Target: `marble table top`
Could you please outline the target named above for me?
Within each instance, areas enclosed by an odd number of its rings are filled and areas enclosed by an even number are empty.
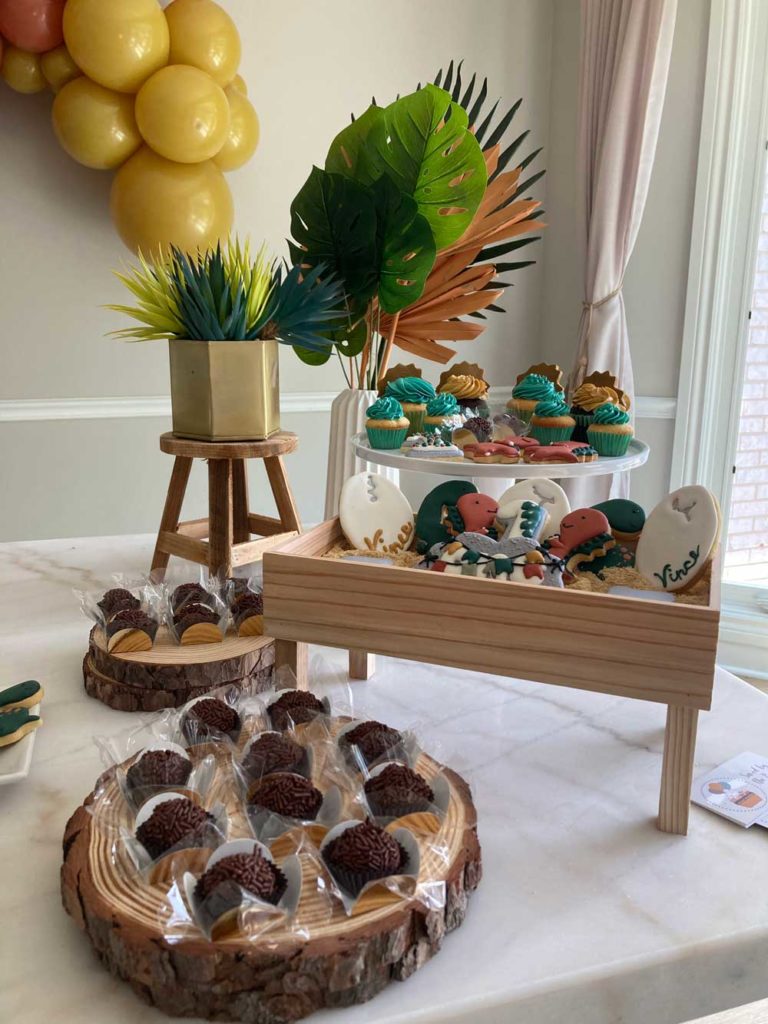
[[[675,1024],[768,996],[768,834],[757,827],[747,831],[693,806],[688,838],[661,834],[655,827],[664,721],[663,706],[381,658],[373,680],[346,688],[340,653],[325,651],[313,684],[333,699],[346,701],[351,691],[355,712],[419,730],[425,749],[466,775],[477,802],[485,875],[463,926],[447,938],[440,955],[404,984],[395,983],[367,1006],[316,1014],[317,1024],[459,1024]],[[91,736],[125,730],[129,717],[85,697],[80,670],[89,626],[80,613],[71,588],[108,585],[112,571],[139,572],[150,564],[151,538],[137,537],[0,545],[0,643],[3,684],[39,677],[47,694],[30,776],[23,782],[0,789],[0,912],[0,1020],[23,1024],[88,1021],[104,1024],[157,1024],[166,1019],[98,965],[89,944],[60,907],[61,838],[66,820],[92,787],[101,765]],[[719,671],[711,713],[701,714],[695,771],[702,772],[746,749],[768,754],[768,698],[728,673]]]

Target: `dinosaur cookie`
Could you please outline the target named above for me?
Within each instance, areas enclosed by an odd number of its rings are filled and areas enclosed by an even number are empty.
[[[604,513],[608,519],[612,534],[618,543],[627,545],[632,547],[636,546],[646,522],[645,512],[641,506],[628,499],[618,498],[601,502],[593,507]]]
[[[679,591],[691,586],[704,572],[711,560],[719,540],[720,530],[720,513],[717,501],[712,493],[702,486],[694,485],[676,490],[663,499],[650,513],[637,545],[636,568],[647,578],[667,591]]]
[[[494,526],[498,511],[498,503],[489,496],[479,493],[462,495],[453,506],[447,505],[443,507],[442,518],[442,524],[450,535],[455,537],[464,532],[491,534],[495,536],[496,532]]]
[[[564,517],[560,524],[559,533],[547,541],[547,547],[552,554],[563,561],[568,572],[583,571],[589,568],[589,563],[606,556],[609,551],[616,546],[616,542],[610,532],[610,527],[606,516],[597,509],[582,508],[573,511]]]
[[[543,506],[528,500],[523,499],[511,502],[506,501],[503,510],[500,505],[497,520],[503,529],[500,540],[509,540],[514,537],[524,537],[538,541],[550,516]]]
[[[520,458],[520,452],[514,445],[502,443],[490,442],[486,443],[474,443],[466,444],[463,450],[464,458],[479,464],[489,464],[494,463],[513,464],[518,462]]]
[[[532,585],[563,587],[563,566],[561,561],[544,548],[533,538],[519,535],[506,537],[499,541],[483,534],[465,533],[458,536],[454,544],[446,547],[451,549],[448,558],[464,573],[471,571],[477,575]],[[444,571],[451,571],[445,562]]]
[[[0,748],[11,745],[21,740],[29,733],[40,726],[42,718],[31,714],[27,708],[18,708],[0,714]]]
[[[437,486],[426,495],[418,511],[415,524],[416,542],[415,546],[418,553],[423,554],[430,550],[434,545],[447,542],[451,536],[442,524],[444,506],[455,506],[461,496],[478,493],[476,486],[469,481],[448,481]]]
[[[43,689],[39,682],[30,680],[7,688],[0,692],[0,713],[18,709],[29,709],[41,703],[44,695]]]
[[[569,500],[563,488],[555,482],[545,478],[521,480],[504,492],[499,500],[498,520],[502,522],[509,517],[509,509],[514,508],[519,501],[528,501],[538,504],[547,512],[547,519],[541,532],[541,538],[547,538],[557,533],[561,521],[570,511]]]
[[[563,445],[556,444],[544,445],[541,444],[535,447],[530,447],[523,451],[523,458],[526,463],[531,463],[535,464],[548,463],[554,464],[563,463],[576,463],[579,461],[573,451]]]
[[[343,486],[339,503],[339,512],[341,528],[353,548],[391,554],[396,554],[410,548],[414,537],[414,519],[410,504],[397,486],[381,475],[364,472],[349,478]]]

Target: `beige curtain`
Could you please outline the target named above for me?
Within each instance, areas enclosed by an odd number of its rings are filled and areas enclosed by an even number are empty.
[[[581,0],[581,59],[578,166],[586,227],[585,289],[576,360],[571,377],[571,388],[575,388],[589,372],[606,370],[615,374],[620,386],[634,399],[634,380],[622,290],[624,274],[636,240],[646,200],[660,124],[673,39],[677,0]],[[628,474],[584,480],[571,488],[571,501],[583,505],[628,493]]]

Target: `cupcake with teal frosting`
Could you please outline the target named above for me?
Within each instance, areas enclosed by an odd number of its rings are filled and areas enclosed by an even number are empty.
[[[401,404],[403,413],[410,423],[408,434],[423,433],[426,413],[426,404],[435,397],[436,393],[433,385],[419,377],[404,377],[388,383],[385,390],[385,397],[390,397],[395,399]]]
[[[455,422],[459,424],[459,402],[453,394],[447,392],[437,394],[427,402],[424,423],[424,432],[428,434],[437,434],[442,432],[444,428],[449,427]]]
[[[390,396],[384,396],[372,404],[367,410],[366,431],[371,447],[377,449],[398,449],[403,443],[408,433],[409,427],[409,420],[404,416],[402,407],[398,400]]]
[[[529,423],[538,403],[555,396],[555,386],[551,380],[539,374],[528,374],[519,381],[513,389],[511,398],[507,403],[507,409],[514,415],[525,422]]]
[[[570,414],[570,408],[560,395],[553,391],[551,395],[541,400],[536,404],[530,420],[530,435],[542,444],[555,443],[570,440],[575,426],[575,420]]]
[[[589,444],[602,456],[621,456],[626,454],[633,435],[629,414],[613,403],[604,403],[595,410],[592,422],[587,431]]]

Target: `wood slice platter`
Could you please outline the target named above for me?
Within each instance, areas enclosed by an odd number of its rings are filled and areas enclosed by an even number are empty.
[[[169,913],[162,881],[152,885],[138,877],[124,849],[113,841],[118,824],[131,828],[132,819],[111,771],[98,784],[107,800],[91,794],[68,822],[64,836],[61,884],[64,907],[89,938],[99,959],[111,972],[129,983],[144,1000],[171,1015],[262,1024],[288,1024],[322,1008],[338,1008],[368,1001],[393,980],[405,980],[439,951],[445,934],[463,923],[469,896],[481,879],[481,858],[474,807],[468,785],[459,776],[422,753],[415,768],[428,780],[443,772],[451,792],[446,813],[434,836],[418,838],[422,857],[420,878],[446,882],[445,907],[428,910],[414,899],[364,897],[349,918],[337,901],[322,901],[310,860],[303,861],[304,874],[297,921],[304,935],[300,938],[284,924],[250,940],[235,932],[213,943],[194,930],[169,942],[159,924]],[[219,769],[211,798],[225,801],[230,812],[230,838],[248,834],[237,796],[223,784],[228,776],[225,754],[218,748]],[[271,846],[277,864],[295,848],[284,835]],[[437,856],[432,846],[447,848],[447,857]],[[193,760],[211,747],[191,750]],[[401,818],[390,827],[409,823]]]
[[[275,642],[269,637],[239,637],[229,632],[221,643],[180,646],[173,639],[164,626],[159,629],[152,649],[144,652],[117,654],[108,652],[104,632],[99,626],[93,626],[89,639],[89,648],[83,663],[84,684],[87,694],[118,710],[129,711],[152,711],[176,707],[219,686],[233,684],[239,685],[245,695],[255,695],[272,687],[275,656]]]

